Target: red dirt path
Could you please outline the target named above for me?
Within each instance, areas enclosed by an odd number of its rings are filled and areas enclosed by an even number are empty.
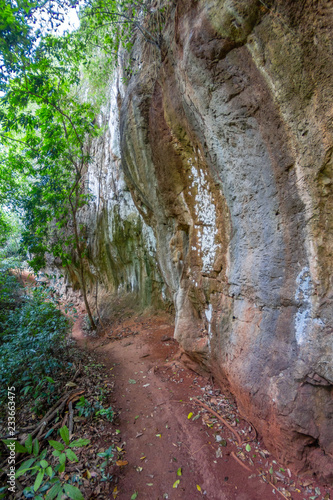
[[[202,408],[190,402],[190,397],[201,396],[205,393],[216,399],[221,394],[219,389],[211,387],[206,379],[185,368],[177,361],[173,361],[179,349],[176,341],[164,339],[173,337],[173,327],[168,316],[134,316],[130,319],[116,320],[106,329],[103,337],[96,338],[84,337],[79,320],[73,328],[73,335],[80,347],[95,352],[97,359],[104,363],[109,377],[116,381],[112,405],[119,410],[120,446],[127,450],[122,459],[128,461],[128,465],[122,467],[117,486],[118,495],[110,493],[107,498],[116,498],[120,500],[130,500],[134,492],[138,492],[137,500],[193,500],[203,498],[211,500],[280,500],[284,496],[261,478],[258,470],[266,471],[266,480],[272,480],[267,473],[274,456],[264,459],[259,455],[253,457],[254,465],[245,462],[252,472],[249,472],[232,457],[231,453],[239,451],[233,434],[224,426],[220,429],[215,425],[211,428],[205,424],[201,416],[194,421],[187,416],[191,411],[195,417]],[[296,478],[292,477],[301,492],[288,492],[285,498],[300,499],[309,498],[315,491],[300,487]],[[214,434],[219,434],[228,445],[219,448],[223,457],[216,458],[216,452],[219,447]],[[244,426],[248,429],[249,424],[240,421],[235,428],[241,433]],[[323,498],[328,491],[321,487],[321,494],[318,499]],[[111,444],[106,441],[101,444],[105,449]],[[179,483],[177,488],[172,487],[178,479]],[[180,467],[182,475],[176,476]],[[244,444],[241,449],[247,455]],[[284,487],[281,481],[276,486]]]

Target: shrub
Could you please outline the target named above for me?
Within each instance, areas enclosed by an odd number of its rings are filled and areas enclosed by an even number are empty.
[[[8,386],[15,385],[17,391],[37,400],[46,397],[49,404],[52,399],[52,393],[56,390],[53,378],[69,365],[65,361],[65,335],[69,327],[69,320],[58,310],[53,302],[49,300],[41,289],[35,288],[30,296],[24,296],[20,304],[15,307],[14,282],[8,281],[7,300],[12,306],[12,310],[7,311],[7,318],[3,325],[0,340],[1,355],[0,364],[0,405],[6,400]]]

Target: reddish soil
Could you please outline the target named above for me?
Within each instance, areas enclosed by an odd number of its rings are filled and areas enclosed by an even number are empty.
[[[292,475],[289,470],[284,470],[264,448],[250,424],[242,420],[231,397],[223,394],[219,387],[212,387],[208,380],[187,369],[177,361],[178,345],[173,338],[173,326],[169,317],[161,316],[134,315],[126,319],[115,319],[99,338],[85,337],[78,320],[72,333],[81,348],[95,352],[98,361],[103,362],[108,376],[116,382],[112,405],[120,411],[116,421],[119,432],[119,448],[123,449],[122,459],[128,463],[118,469],[117,482],[105,498],[129,500],[136,491],[138,500],[146,499],[194,500],[204,497],[210,500],[268,500],[282,498],[294,499],[329,498],[328,490],[320,486],[320,494],[314,489],[319,486],[310,480],[301,481]],[[217,410],[240,436],[243,445],[237,446],[235,434],[190,398],[198,397]],[[101,443],[104,449],[111,445],[106,434]],[[246,451],[246,441],[251,447],[251,452]],[[172,487],[179,480],[177,488]],[[194,414],[189,420],[189,412]],[[239,462],[234,458],[237,453]],[[181,475],[176,474],[181,468]]]

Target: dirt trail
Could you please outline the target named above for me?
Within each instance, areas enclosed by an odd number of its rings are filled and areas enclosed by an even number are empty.
[[[203,497],[212,500],[276,500],[284,496],[261,478],[258,470],[268,470],[273,457],[268,455],[252,455],[253,465],[249,464],[247,456],[245,463],[252,471],[247,470],[235,460],[232,454],[238,451],[234,434],[224,426],[213,425],[210,414],[201,412],[200,416],[192,420],[202,408],[190,401],[190,397],[208,395],[214,402],[223,396],[218,388],[209,386],[208,381],[173,360],[178,350],[177,344],[173,338],[173,327],[168,316],[134,316],[129,319],[117,320],[108,328],[106,336],[95,339],[85,338],[78,322],[73,331],[73,336],[81,347],[95,352],[98,359],[105,364],[108,376],[116,381],[112,405],[119,410],[119,446],[126,450],[122,460],[128,461],[128,465],[122,467],[117,486],[118,494],[113,496],[111,492],[107,498],[130,500],[134,492],[138,492],[137,499],[195,500]],[[245,438],[244,428],[249,429],[249,423],[235,422],[237,431]],[[302,493],[293,492],[292,499],[305,498],[304,487]],[[106,439],[101,445],[106,449],[110,444]],[[252,428],[252,433],[246,437],[255,439],[255,432]],[[233,404],[230,399],[225,398],[231,408]],[[177,488],[172,487],[178,479],[179,483]],[[191,411],[194,417],[187,418]],[[253,451],[256,442],[251,442]],[[181,467],[181,476],[176,475]],[[244,455],[248,455],[243,444]]]

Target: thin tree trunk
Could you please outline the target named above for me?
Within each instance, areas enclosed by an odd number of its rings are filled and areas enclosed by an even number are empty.
[[[89,319],[92,330],[96,330],[96,325],[93,318],[87,297],[86,284],[84,274],[84,268],[82,256],[81,252],[81,248],[78,231],[77,224],[76,211],[71,200],[70,199],[70,203],[72,210],[74,229],[76,247],[78,255],[80,272],[80,283],[85,305]]]

